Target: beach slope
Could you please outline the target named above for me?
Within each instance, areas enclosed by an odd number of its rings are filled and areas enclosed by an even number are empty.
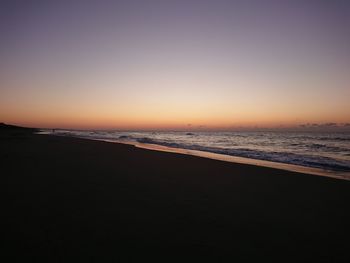
[[[2,238],[6,243],[2,257],[7,257],[6,262],[17,261],[44,262],[137,262],[149,260],[167,262],[196,262],[205,261],[218,262],[276,260],[283,262],[350,262],[349,248],[350,226],[350,182],[346,181],[250,165],[230,163],[192,156],[141,149],[127,145],[48,135],[33,134],[29,132],[13,135],[2,132],[0,138],[1,182],[1,192],[5,194],[2,217],[7,222],[2,225]]]

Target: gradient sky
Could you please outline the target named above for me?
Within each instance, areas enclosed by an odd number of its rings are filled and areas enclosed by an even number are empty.
[[[350,123],[350,1],[303,0],[279,1],[178,0],[72,1],[12,1],[0,1],[0,122],[39,127],[122,129],[229,129],[237,127],[263,127],[294,126],[306,123]]]

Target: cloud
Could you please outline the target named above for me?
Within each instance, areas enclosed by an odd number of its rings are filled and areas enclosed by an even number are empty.
[[[306,128],[313,127],[317,127],[320,125],[316,123],[307,123],[305,124],[300,124],[299,127]]]
[[[348,126],[346,125],[342,125],[337,123],[331,122],[327,122],[329,123],[312,123],[300,124],[299,127],[304,128],[324,128],[328,127],[328,128],[332,127],[332,128],[334,127],[335,128],[343,126]]]
[[[337,123],[330,123],[332,122],[323,124],[323,126],[329,127],[333,127],[338,126]]]

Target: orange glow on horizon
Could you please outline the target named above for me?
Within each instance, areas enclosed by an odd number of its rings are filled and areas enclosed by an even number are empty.
[[[289,128],[297,127],[301,124],[308,123],[325,123],[329,122],[344,123],[349,123],[347,116],[339,116],[336,120],[328,118],[312,118],[308,119],[302,115],[297,118],[292,114],[288,120],[285,116],[281,117],[277,114],[273,116],[269,115],[264,116],[260,115],[254,118],[254,116],[242,116],[234,118],[230,118],[230,116],[217,115],[205,116],[201,115],[191,116],[187,114],[176,115],[176,113],[170,114],[165,113],[156,115],[147,114],[141,115],[134,114],[121,116],[110,114],[78,114],[77,112],[68,115],[62,114],[47,113],[34,116],[30,114],[19,114],[7,115],[1,114],[0,117],[1,122],[31,127],[46,128],[86,129],[102,129],[137,130],[227,130],[241,128],[277,128],[282,127]]]

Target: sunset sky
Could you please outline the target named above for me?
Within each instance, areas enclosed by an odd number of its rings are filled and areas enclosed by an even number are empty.
[[[301,1],[297,0],[285,1],[182,0],[68,1],[14,1],[0,1],[0,122],[37,127],[53,127],[87,129],[184,129],[188,128],[227,129],[238,127],[261,127],[298,126],[305,123],[350,123],[350,1]]]

